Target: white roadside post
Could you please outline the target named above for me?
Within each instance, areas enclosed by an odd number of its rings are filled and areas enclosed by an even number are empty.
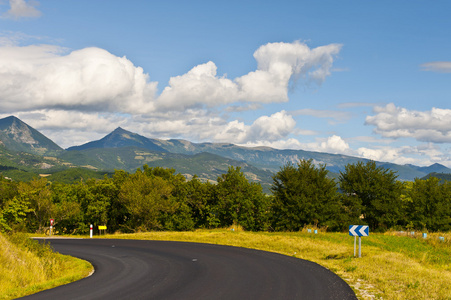
[[[349,228],[349,234],[350,236],[354,236],[354,258],[356,255],[356,238],[358,235],[359,239],[359,259],[361,256],[361,237],[364,236],[368,236],[369,234],[369,227],[365,225],[350,225]]]
[[[90,228],[90,238],[94,237],[93,236],[93,226],[91,223]]]
[[[52,232],[54,221],[54,219],[50,219],[50,228],[49,235],[52,236]]]

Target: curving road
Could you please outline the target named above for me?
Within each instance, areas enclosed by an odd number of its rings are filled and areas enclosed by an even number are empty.
[[[95,271],[93,275],[79,281],[29,296],[23,299],[182,299],[316,299],[357,299],[351,288],[339,277],[318,264],[287,256],[261,251],[235,247],[194,243],[153,241],[93,239],[48,239],[55,251],[88,260],[93,264]]]

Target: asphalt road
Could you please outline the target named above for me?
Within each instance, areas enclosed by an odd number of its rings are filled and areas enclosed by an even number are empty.
[[[51,239],[50,242],[55,251],[88,260],[93,264],[95,271],[92,275],[79,281],[29,296],[23,299],[175,299],[179,300],[200,299],[272,299],[357,299],[351,288],[339,277],[318,264],[292,257],[261,251],[234,247],[194,243],[151,241],[93,239]]]

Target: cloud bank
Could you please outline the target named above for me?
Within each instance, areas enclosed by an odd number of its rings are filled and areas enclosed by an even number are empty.
[[[445,143],[451,142],[451,109],[447,109],[433,108],[429,111],[417,111],[395,106],[392,102],[384,106],[376,106],[374,109],[375,115],[366,117],[365,124],[375,126],[374,132],[388,138],[413,138],[422,142]]]
[[[263,140],[273,142],[285,139],[293,130],[296,124],[292,116],[284,110],[268,116],[261,116],[249,124],[229,118],[228,111],[258,107],[262,104],[288,102],[288,90],[299,85],[321,84],[330,75],[334,58],[340,51],[342,45],[332,44],[312,49],[300,42],[287,43],[269,43],[258,48],[254,54],[257,64],[257,69],[233,80],[217,74],[217,66],[211,61],[195,66],[185,74],[170,78],[168,85],[158,95],[158,83],[151,81],[149,75],[125,57],[116,56],[103,49],[93,47],[72,51],[52,45],[17,46],[6,42],[0,49],[0,109],[4,114],[11,113],[31,118],[30,124],[48,130],[59,128],[74,130],[78,126],[81,131],[85,124],[94,125],[98,133],[112,129],[107,124],[113,121],[122,125],[138,126],[143,134],[148,132],[165,137],[179,137],[235,143],[256,143]]]

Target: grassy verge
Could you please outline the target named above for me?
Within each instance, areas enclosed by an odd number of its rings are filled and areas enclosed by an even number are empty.
[[[229,245],[257,249],[279,253],[313,261],[331,270],[343,278],[354,290],[360,299],[451,299],[451,246],[449,242],[449,236],[443,243],[432,237],[425,240],[419,236],[413,237],[394,234],[372,234],[368,237],[362,238],[362,258],[354,258],[354,238],[342,233],[320,233],[316,234],[304,232],[290,233],[256,233],[226,230],[199,230],[194,232],[156,232],[133,234],[120,234],[101,236],[108,238],[166,240],[196,242]]]
[[[85,261],[68,256],[61,255],[53,252],[49,245],[41,245],[36,241],[29,239],[27,235],[16,234],[6,237],[0,234],[0,299],[12,299],[23,296],[78,280],[87,276],[92,270],[92,265]]]

